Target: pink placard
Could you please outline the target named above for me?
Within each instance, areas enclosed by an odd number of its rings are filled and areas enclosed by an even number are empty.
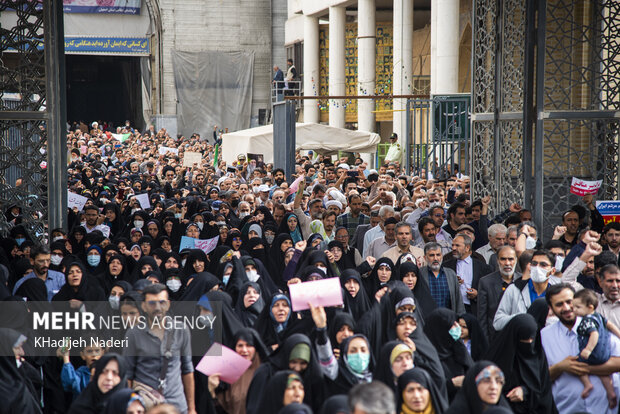
[[[299,311],[309,309],[308,303],[312,303],[315,306],[321,306],[325,307],[332,306],[339,306],[343,305],[343,300],[341,286],[339,278],[331,278],[320,280],[289,285],[289,289],[293,311]]]
[[[301,180],[305,179],[305,175],[303,174],[302,174],[291,184],[289,188],[290,194],[296,193],[299,187]]]
[[[232,350],[218,343],[214,343],[200,361],[196,367],[197,370],[208,376],[216,374],[220,374],[220,379],[225,382],[231,384],[235,383],[251,365],[251,361],[247,360]]]

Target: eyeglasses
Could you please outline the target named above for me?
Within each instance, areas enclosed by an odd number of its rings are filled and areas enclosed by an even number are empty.
[[[445,214],[435,214],[432,216],[437,217],[445,218]]]

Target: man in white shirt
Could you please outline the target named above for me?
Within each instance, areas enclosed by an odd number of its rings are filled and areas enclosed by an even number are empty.
[[[110,234],[110,227],[104,224],[98,224],[100,218],[103,219],[103,216],[101,216],[98,208],[92,204],[88,206],[84,207],[84,214],[83,214],[85,221],[80,224],[85,228],[87,233],[97,230],[101,231],[104,237],[108,238]]]
[[[491,225],[488,229],[488,235],[489,243],[483,246],[476,250],[476,252],[483,256],[488,265],[490,259],[492,255],[497,253],[501,247],[503,247],[506,243],[508,229],[504,225],[499,223]]]
[[[617,407],[610,410],[606,392],[598,376],[612,375],[616,395],[620,395],[618,373],[620,366],[620,339],[610,334],[611,357],[604,365],[590,365],[576,361],[579,351],[577,331],[581,318],[576,316],[573,310],[573,303],[574,289],[569,284],[557,284],[549,287],[546,293],[546,299],[553,313],[559,318],[558,322],[544,328],[541,332],[541,340],[548,361],[551,381],[553,381],[552,392],[559,414],[570,414],[580,412],[607,414],[617,413]],[[583,387],[578,375],[589,374],[591,382],[594,388],[586,399],[580,398]]]
[[[385,234],[383,227],[386,220],[391,217],[395,217],[395,212],[393,207],[389,206],[382,206],[379,211],[379,215],[380,221],[379,225],[372,228],[367,231],[364,237],[364,243],[362,256],[365,257],[369,256],[369,247],[372,241],[379,238],[382,238]]]

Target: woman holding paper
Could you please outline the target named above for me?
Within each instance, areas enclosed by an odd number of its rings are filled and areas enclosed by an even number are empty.
[[[227,414],[246,414],[246,399],[249,387],[253,377],[258,368],[264,363],[268,361],[268,351],[255,330],[248,328],[242,328],[234,335],[235,352],[244,358],[252,362],[252,364],[242,375],[239,379],[232,384],[222,384],[218,375],[213,375],[209,376],[208,383],[209,391],[217,407],[218,404]]]
[[[273,350],[277,349],[288,337],[297,332],[311,332],[312,321],[308,318],[304,319],[298,319],[297,314],[292,311],[290,299],[285,295],[281,293],[276,293],[268,303],[270,305],[265,307],[257,319],[254,326],[266,345]]]

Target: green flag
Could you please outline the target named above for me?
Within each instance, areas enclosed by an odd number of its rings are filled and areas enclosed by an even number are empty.
[[[213,162],[213,166],[217,168],[218,164],[219,153],[219,149],[220,145],[218,144],[216,144],[215,147],[214,158]]]

